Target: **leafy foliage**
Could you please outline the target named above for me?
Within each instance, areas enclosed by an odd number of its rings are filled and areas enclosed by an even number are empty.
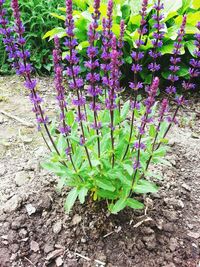
[[[169,61],[169,57],[173,52],[173,45],[174,41],[177,37],[177,32],[181,24],[183,14],[187,13],[188,18],[187,22],[185,40],[185,46],[181,49],[182,59],[182,65],[181,70],[178,74],[180,77],[189,78],[188,71],[188,62],[195,48],[194,44],[194,35],[197,31],[196,26],[197,21],[200,16],[200,2],[196,0],[175,0],[177,1],[169,0],[165,0],[163,1],[165,7],[164,12],[165,17],[164,21],[165,25],[165,34],[163,47],[161,48],[162,56],[162,78],[166,79],[168,75],[168,65],[164,63]],[[124,58],[126,63],[123,67],[122,71],[126,79],[124,79],[126,85],[127,77],[131,77],[130,66],[132,63],[132,59],[130,55],[134,47],[134,44],[138,37],[138,33],[137,31],[140,24],[140,16],[138,13],[141,7],[141,0],[123,0],[121,1],[115,0],[113,21],[114,19],[112,30],[116,36],[119,36],[120,28],[119,24],[122,19],[125,20],[126,24],[124,52]],[[76,30],[76,35],[80,45],[78,46],[79,52],[84,57],[86,57],[86,49],[88,45],[87,38],[87,28],[92,21],[91,13],[93,9],[92,6],[93,1],[89,0],[82,1],[77,0],[73,2],[75,6],[74,14]],[[141,48],[146,54],[152,47],[151,41],[152,39],[152,35],[154,31],[153,26],[153,20],[151,19],[152,7],[155,1],[149,1],[148,16],[148,34],[145,38],[145,45]],[[56,27],[48,32],[42,37],[52,39],[56,34],[61,38],[66,36],[64,27]],[[150,60],[145,58],[142,62],[144,67],[141,73],[141,77],[146,83],[150,83],[150,78],[147,67]],[[55,18],[65,21],[65,8],[59,8],[58,11],[50,14]],[[101,1],[100,12],[101,10],[101,17],[105,17],[107,8],[107,0]],[[99,25],[99,30],[101,30],[103,26]]]
[[[37,0],[19,0],[21,12],[22,20],[26,28],[26,37],[28,44],[28,46],[32,53],[31,60],[33,62],[34,66],[38,73],[49,73],[52,69],[52,56],[50,51],[52,50],[53,46],[52,42],[47,42],[44,40],[42,38],[45,33],[46,32],[54,27],[61,25],[60,20],[56,19],[52,19],[51,12],[55,12],[59,6],[64,4],[64,0],[62,1],[57,0],[53,1]],[[7,60],[7,56],[3,45],[1,41],[1,35],[0,37],[0,72],[6,73],[10,70],[9,63]],[[7,0],[5,6],[8,10],[9,17],[12,18],[12,12],[10,6],[10,1]]]

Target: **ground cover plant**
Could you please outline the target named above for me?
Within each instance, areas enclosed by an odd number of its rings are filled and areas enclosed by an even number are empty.
[[[189,79],[188,66],[189,59],[194,56],[193,51],[195,50],[194,41],[194,35],[196,32],[196,23],[200,15],[200,2],[195,0],[184,1],[180,0],[175,1],[171,0],[163,0],[162,2],[165,7],[162,13],[163,19],[162,19],[164,35],[162,47],[159,49],[162,54],[162,60],[160,60],[162,67],[161,75],[160,76],[161,82],[167,84],[166,81],[169,74],[168,64],[170,57],[173,53],[173,44],[177,36],[178,28],[179,30],[181,24],[183,15],[187,13],[187,24],[185,28],[184,44],[181,48],[180,53],[181,58],[180,69],[176,74],[183,79]],[[142,1],[127,0],[119,1],[115,0],[113,8],[113,19],[112,30],[118,39],[120,32],[120,21],[124,20],[126,24],[123,49],[124,61],[123,67],[121,70],[124,78],[123,81],[127,87],[127,81],[131,81],[131,67],[133,60],[130,54],[135,47],[136,49],[135,42],[138,38],[138,28],[140,25],[140,17],[139,13]],[[76,38],[77,38],[79,44],[77,48],[82,60],[85,61],[87,57],[87,49],[88,45],[87,34],[87,29],[92,20],[91,12],[93,11],[92,6],[93,1],[89,0],[81,1],[77,0],[73,2],[74,6],[74,14]],[[149,73],[148,66],[151,60],[147,55],[149,50],[153,48],[152,42],[154,29],[154,20],[151,18],[154,12],[153,1],[148,1],[147,11],[148,13],[146,17],[147,23],[147,30],[143,36],[144,43],[140,48],[141,51],[145,53],[145,57],[141,60],[144,69],[139,73],[140,79],[147,83],[151,84],[151,74]],[[43,38],[49,38],[50,42],[56,34],[61,38],[65,38],[66,35],[65,28],[59,25],[46,33]],[[55,12],[51,13],[52,17],[59,19],[63,26],[66,19],[65,12],[65,8],[61,7]],[[101,1],[100,11],[101,13],[101,19],[106,16],[107,8],[107,0]],[[99,24],[98,30],[102,31],[102,25]],[[99,40],[98,47],[102,45],[101,40]],[[86,69],[82,69],[82,72],[86,72]],[[63,57],[66,56],[64,52]]]
[[[58,27],[62,25],[59,20],[55,18],[52,20],[51,13],[55,12],[59,6],[63,5],[65,1],[42,1],[38,0],[24,1],[19,1],[22,19],[26,30],[24,34],[26,38],[28,48],[31,52],[31,61],[33,62],[35,70],[40,74],[47,74],[52,71],[53,67],[52,60],[52,55],[51,51],[53,48],[53,42],[47,42],[44,40],[42,38],[45,33],[53,27]],[[13,71],[10,68],[8,59],[3,45],[0,38],[0,72],[3,74]],[[7,14],[8,18],[12,18],[12,10],[10,6],[10,1],[5,1],[5,6],[7,9]]]
[[[24,77],[25,85],[30,92],[30,98],[36,118],[38,129],[41,133],[50,151],[50,159],[42,166],[60,176],[59,188],[61,189],[65,186],[71,188],[65,203],[65,209],[69,212],[77,198],[84,204],[87,196],[96,201],[104,200],[107,204],[109,211],[115,214],[127,206],[136,209],[141,209],[145,206],[140,200],[140,195],[157,192],[158,188],[151,180],[159,177],[156,172],[152,172],[150,167],[167,163],[164,159],[167,148],[167,134],[177,119],[177,114],[180,108],[186,104],[185,98],[177,93],[176,88],[179,78],[177,74],[180,69],[180,56],[183,45],[188,16],[184,15],[173,46],[173,54],[170,58],[168,85],[165,89],[166,97],[159,103],[156,98],[159,90],[161,67],[159,63],[164,36],[163,14],[164,6],[163,2],[159,0],[154,2],[152,18],[156,30],[153,34],[152,47],[148,52],[150,60],[148,67],[151,77],[150,85],[141,82],[139,74],[142,70],[142,61],[145,55],[141,49],[144,44],[144,37],[147,32],[148,0],[143,0],[140,12],[140,26],[138,30],[138,38],[135,42],[135,48],[132,52],[132,81],[129,86],[130,96],[128,100],[124,100],[123,95],[124,88],[120,84],[122,76],[121,69],[124,63],[123,49],[124,44],[125,22],[121,19],[119,38],[112,32],[113,16],[113,0],[108,1],[106,17],[102,18],[102,31],[98,30],[101,22],[100,5],[100,0],[95,0],[93,4],[92,20],[88,29],[88,39],[87,58],[82,65],[78,54],[73,13],[73,4],[71,0],[66,0],[66,36],[64,44],[66,51],[64,60],[62,60],[62,54],[58,35],[54,39],[55,47],[53,51],[53,56],[55,79],[55,86],[59,111],[55,119],[51,121],[48,117],[43,107],[43,100],[38,92],[36,79],[31,76],[33,67],[29,62],[30,54],[26,47],[26,41],[23,35],[25,30],[20,15],[18,0],[11,1],[15,23],[14,29],[9,26],[9,22],[6,18],[6,11],[3,7],[4,0],[0,0],[1,32],[6,49],[18,74]],[[193,90],[195,87],[194,80],[199,77],[200,60],[200,22],[197,22],[196,28],[194,57],[190,61],[190,67],[188,71],[190,78],[182,84],[184,90]],[[170,102],[176,103],[174,114],[169,116]],[[146,92],[146,98],[142,99],[139,93],[139,88]],[[87,70],[86,76],[81,72],[83,67]],[[98,44],[101,39],[103,45],[100,49]]]

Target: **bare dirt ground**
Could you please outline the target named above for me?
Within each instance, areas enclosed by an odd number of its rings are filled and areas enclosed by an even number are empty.
[[[88,202],[84,207],[77,203],[70,215],[65,214],[63,207],[66,192],[60,193],[56,190],[56,178],[40,167],[40,163],[44,160],[48,152],[40,136],[33,125],[34,119],[26,92],[23,88],[22,82],[16,77],[0,77],[0,267],[40,267],[44,266],[87,267],[91,266],[128,267],[200,267],[200,252],[199,248],[200,238],[200,118],[193,116],[193,112],[180,112],[181,127],[175,126],[171,132],[170,151],[167,157],[171,163],[171,167],[163,167],[164,179],[159,181],[160,189],[159,193],[147,196],[144,200],[148,207],[147,214],[143,211],[137,212],[127,209],[116,216],[107,214],[103,205],[92,205]],[[47,109],[50,115],[54,113],[55,102],[53,93],[49,78],[42,78],[39,83],[39,87],[48,103]],[[200,110],[200,97],[195,97],[189,104],[189,110]],[[14,114],[17,118],[9,117]]]

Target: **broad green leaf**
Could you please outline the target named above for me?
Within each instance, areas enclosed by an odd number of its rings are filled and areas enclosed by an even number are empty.
[[[194,9],[199,9],[200,7],[200,1],[198,0],[193,0],[193,5]]]
[[[191,40],[186,42],[186,46],[188,49],[190,53],[193,57],[195,56],[194,52],[196,48],[195,44],[194,46],[194,42],[195,41]]]
[[[149,134],[150,136],[154,138],[155,137],[157,132],[155,126],[154,125],[150,125]]]
[[[126,206],[126,199],[119,199],[112,207],[111,205],[110,211],[112,214],[116,214],[120,211],[124,209]]]
[[[88,190],[86,187],[84,187],[80,189],[78,193],[78,197],[81,204],[83,204],[85,201],[85,197],[87,196]]]
[[[112,183],[106,180],[104,179],[106,178],[100,178],[102,179],[97,179],[95,180],[97,185],[98,186],[103,189],[113,192],[115,191],[115,188],[112,184]]]
[[[70,126],[72,126],[74,122],[74,112],[71,110],[67,112],[66,115],[67,124]]]
[[[59,36],[57,37],[61,38],[63,37],[66,36],[66,32],[65,29],[61,28],[62,27],[58,27],[56,28],[55,28],[47,32],[42,38],[43,39],[45,39],[49,37],[50,40],[54,38],[55,36]]]
[[[56,13],[50,13],[51,15],[52,16],[61,20],[65,21],[66,19],[67,18],[63,15],[59,15]]]
[[[106,190],[100,189],[98,189],[97,192],[96,191],[98,197],[105,199],[115,200],[117,198],[118,194],[117,192],[111,192]]]
[[[99,160],[91,160],[92,166],[94,167],[96,167],[102,164],[101,163]]]
[[[61,155],[65,154],[65,149],[66,151],[67,145],[66,138],[61,134],[60,134],[57,144],[57,148]]]
[[[176,0],[174,1],[170,0],[172,1],[167,0],[163,0],[164,5],[164,9],[163,12],[165,15],[166,17],[169,13],[177,11],[178,10],[182,7],[182,0]]]
[[[179,9],[180,14],[184,14],[185,11],[190,7],[191,7],[192,3],[192,0],[182,0],[182,6],[180,10]]]
[[[82,43],[81,41],[77,47],[77,49],[81,51],[82,50],[85,48],[87,48],[89,46],[89,42],[87,41],[83,41]]]
[[[166,150],[167,152],[166,147],[162,147],[157,150],[153,152],[153,156],[156,157],[164,157],[166,154]]]
[[[137,185],[135,186],[134,191],[136,193],[142,194],[151,193],[156,193],[158,191],[158,187],[153,183],[146,180],[139,180]]]
[[[133,166],[128,164],[123,164],[123,168],[127,171],[130,176],[134,175],[133,174]]]
[[[90,146],[92,143],[93,145],[93,143],[96,139],[97,141],[98,135],[93,135],[95,136],[90,137],[88,140],[85,145],[88,146]],[[100,137],[99,136],[99,138],[100,138]]]
[[[130,198],[129,197],[126,201],[126,205],[134,209],[143,209],[144,208],[144,204],[134,199]]]
[[[126,119],[128,113],[130,109],[130,101],[128,100],[129,101],[125,102],[121,111],[121,120],[122,122],[125,118]]]
[[[66,212],[69,213],[75,202],[78,196],[78,190],[75,188],[73,189],[68,193],[64,206]]]

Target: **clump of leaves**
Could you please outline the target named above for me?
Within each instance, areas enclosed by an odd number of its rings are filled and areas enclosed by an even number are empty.
[[[43,35],[48,31],[53,28],[62,25],[59,19],[52,19],[50,12],[55,12],[59,6],[64,4],[64,1],[52,1],[36,0],[26,1],[20,0],[19,2],[20,6],[22,19],[26,28],[25,36],[27,41],[27,45],[31,52],[31,61],[33,62],[35,69],[39,74],[52,72],[52,66],[53,68],[51,51],[53,48],[53,44],[42,39]],[[10,70],[9,64],[9,60],[6,55],[4,47],[0,38],[0,72],[4,73],[8,73]],[[12,16],[12,11],[10,7],[10,1],[5,1],[5,6],[8,11],[8,17],[11,18]]]
[[[155,30],[152,42],[152,48],[149,52],[152,61],[148,66],[151,77],[151,85],[141,82],[139,74],[143,70],[142,61],[146,57],[142,50],[147,32],[148,0],[143,0],[140,13],[140,25],[138,29],[138,37],[135,41],[134,48],[131,55],[133,60],[132,68],[133,76],[129,86],[130,96],[125,102],[123,96],[124,89],[121,85],[120,80],[122,76],[121,69],[124,65],[123,50],[124,44],[125,22],[121,21],[118,39],[112,30],[113,20],[113,0],[108,1],[106,16],[102,18],[102,28],[99,29],[101,18],[100,0],[94,0],[92,18],[88,28],[87,53],[83,66],[78,53],[74,18],[72,0],[66,0],[66,36],[64,44],[66,51],[62,61],[62,53],[58,36],[54,38],[55,47],[53,51],[56,97],[59,109],[59,113],[54,124],[50,123],[42,104],[43,100],[39,95],[37,89],[37,81],[31,77],[33,66],[29,63],[30,53],[25,47],[26,42],[23,36],[25,29],[20,17],[19,5],[17,0],[11,1],[15,23],[15,28],[10,27],[6,15],[6,10],[2,8],[4,0],[0,0],[1,32],[3,36],[3,40],[16,72],[24,77],[26,87],[30,93],[30,98],[38,125],[38,129],[41,133],[50,151],[50,158],[42,166],[60,177],[59,188],[67,187],[71,189],[65,203],[65,209],[69,213],[77,198],[83,204],[88,195],[95,201],[104,200],[107,204],[109,211],[115,214],[127,206],[136,209],[141,209],[145,206],[140,200],[140,195],[157,192],[158,188],[151,178],[158,178],[157,174],[150,171],[150,166],[160,164],[166,164],[164,157],[167,150],[167,135],[173,124],[177,122],[177,114],[179,110],[186,102],[183,96],[178,95],[176,91],[177,82],[179,78],[177,73],[180,68],[180,57],[186,25],[187,16],[183,16],[181,26],[177,33],[177,38],[173,45],[173,54],[170,60],[168,83],[166,90],[166,97],[160,103],[156,99],[160,85],[159,76],[161,68],[159,62],[160,52],[163,42],[163,19],[162,12],[164,8],[162,1],[157,0],[153,7],[154,11],[153,17]],[[196,33],[195,52],[196,59],[191,59],[189,72],[190,76],[189,81],[183,83],[183,89],[192,90],[195,86],[193,82],[200,74],[200,34]],[[175,112],[170,115],[169,111],[171,99],[176,105]],[[146,98],[142,99],[139,94],[139,89],[143,89],[146,93]],[[100,40],[104,45],[101,49],[98,45]],[[81,74],[84,66],[86,75]],[[200,31],[200,22],[196,26]],[[47,133],[44,136],[43,129]]]

